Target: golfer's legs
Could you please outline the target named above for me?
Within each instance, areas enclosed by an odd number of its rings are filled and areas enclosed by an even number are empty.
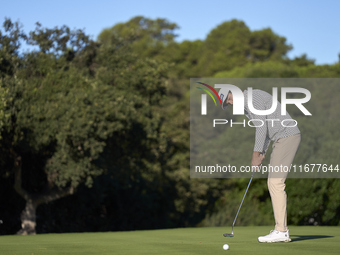
[[[285,190],[285,181],[288,174],[288,171],[286,172],[270,172],[268,176],[268,187],[270,194],[272,202],[275,220],[275,229],[279,231],[287,231],[287,198]],[[282,170],[285,166],[289,170],[299,146],[301,137],[299,133],[296,135],[280,139],[273,144],[273,150],[271,155],[270,164],[273,168],[278,167]]]

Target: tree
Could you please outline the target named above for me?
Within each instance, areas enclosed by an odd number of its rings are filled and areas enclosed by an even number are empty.
[[[203,42],[199,40],[193,42],[189,41],[184,41],[180,43],[176,42],[175,39],[177,35],[175,33],[178,28],[178,25],[165,19],[149,19],[141,16],[137,16],[124,23],[117,24],[110,28],[103,30],[98,37],[98,41],[104,45],[111,45],[115,44],[119,41],[125,44],[129,44],[133,53],[137,55],[141,58],[150,58],[167,63],[172,64],[169,71],[169,76],[176,79],[179,77],[194,77],[198,76],[199,72],[197,68],[202,51],[202,46]]]
[[[234,69],[232,68],[243,66],[250,62],[251,63],[261,61],[261,62],[271,60],[278,61],[285,60],[286,54],[292,47],[286,44],[286,38],[280,36],[276,34],[269,28],[257,31],[250,31],[250,30],[243,21],[239,21],[234,19],[223,23],[218,26],[209,33],[205,41],[200,62],[200,68],[201,76],[210,76],[219,71],[226,71]]]
[[[201,76],[200,69],[201,58],[204,42],[200,40],[192,41],[185,40],[184,42],[169,45],[163,50],[162,55],[162,59],[167,62],[172,63],[171,71],[169,76],[176,79],[187,79],[190,77],[197,77]]]
[[[103,30],[98,37],[98,41],[105,45],[110,45],[115,44],[116,40],[123,41],[126,43],[130,43],[132,51],[140,57],[152,57],[159,56],[161,51],[167,46],[173,43],[176,36],[175,31],[178,27],[177,24],[169,22],[168,20],[159,18],[155,20],[149,19],[141,16],[137,16],[125,23],[120,23],[110,28]]]
[[[301,66],[306,66],[313,65],[315,64],[315,60],[313,59],[308,59],[306,54],[302,54],[300,57],[296,57],[290,62],[294,64],[294,65]]]
[[[229,70],[237,66],[243,65],[248,62],[247,57],[250,50],[249,43],[249,39],[251,35],[251,32],[244,22],[235,19],[228,22],[224,22],[211,31],[208,35],[205,41],[200,63],[201,76],[208,76],[223,70]]]
[[[14,189],[26,200],[26,206],[21,216],[22,228],[18,234],[34,234],[36,225],[36,209],[40,204],[49,202],[74,193],[81,184],[91,187],[94,178],[105,171],[99,157],[110,145],[128,151],[133,147],[142,148],[146,152],[138,160],[147,162],[147,158],[156,153],[153,149],[159,138],[158,134],[159,118],[153,116],[152,109],[161,99],[165,91],[163,81],[165,66],[152,61],[138,59],[130,53],[128,47],[120,46],[100,47],[80,30],[71,31],[68,27],[45,29],[38,24],[36,30],[30,33],[28,40],[30,44],[39,46],[39,50],[27,53],[21,58],[21,66],[14,73],[9,81],[4,84],[13,100],[6,110],[11,116],[8,130],[2,132],[4,139],[1,146],[12,154],[2,156],[7,161],[11,158],[13,167]],[[121,138],[132,132],[139,129],[138,140],[126,141]],[[120,168],[122,158],[116,158],[115,167]],[[128,153],[126,159],[133,158]]]
[[[250,37],[250,41],[249,42],[251,50],[250,50],[248,58],[250,58],[252,62],[263,61],[270,60],[279,61],[285,58],[288,51],[292,49],[292,46],[286,44],[286,38],[278,35],[273,32],[270,28],[266,28],[258,31],[253,31]]]

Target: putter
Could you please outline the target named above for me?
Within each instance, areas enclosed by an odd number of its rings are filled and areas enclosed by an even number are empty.
[[[234,220],[232,226],[232,232],[230,233],[224,233],[223,236],[226,237],[234,237],[233,230],[234,225],[236,221],[237,217],[243,203],[245,197],[247,193],[247,192],[252,180],[255,173],[255,171],[253,171],[249,182],[244,195],[240,205],[237,212]]]

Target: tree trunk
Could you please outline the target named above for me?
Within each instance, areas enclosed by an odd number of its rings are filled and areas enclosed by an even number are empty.
[[[56,188],[52,188],[48,185],[46,185],[46,189],[42,192],[38,194],[31,194],[25,190],[22,186],[21,172],[22,166],[22,162],[21,157],[17,155],[13,150],[12,153],[14,156],[14,169],[13,167],[15,177],[14,188],[19,195],[25,199],[26,203],[25,209],[21,212],[21,230],[18,231],[17,234],[22,235],[32,235],[36,234],[36,211],[37,207],[41,204],[50,202],[74,193],[74,189],[72,187],[63,189]]]
[[[22,229],[17,232],[17,234],[22,235],[35,235],[36,233],[35,226],[36,228],[36,205],[32,199],[30,199],[26,201],[26,206],[21,215],[21,220],[22,224],[21,225]]]

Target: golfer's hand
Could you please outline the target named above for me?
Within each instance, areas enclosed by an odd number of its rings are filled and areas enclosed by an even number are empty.
[[[252,171],[258,171],[258,166],[261,165],[262,162],[265,157],[264,153],[262,153],[254,151],[253,154],[251,163],[252,169]]]
[[[265,158],[265,154],[264,153],[260,153],[260,155],[259,155],[261,159],[261,164],[262,162]]]

